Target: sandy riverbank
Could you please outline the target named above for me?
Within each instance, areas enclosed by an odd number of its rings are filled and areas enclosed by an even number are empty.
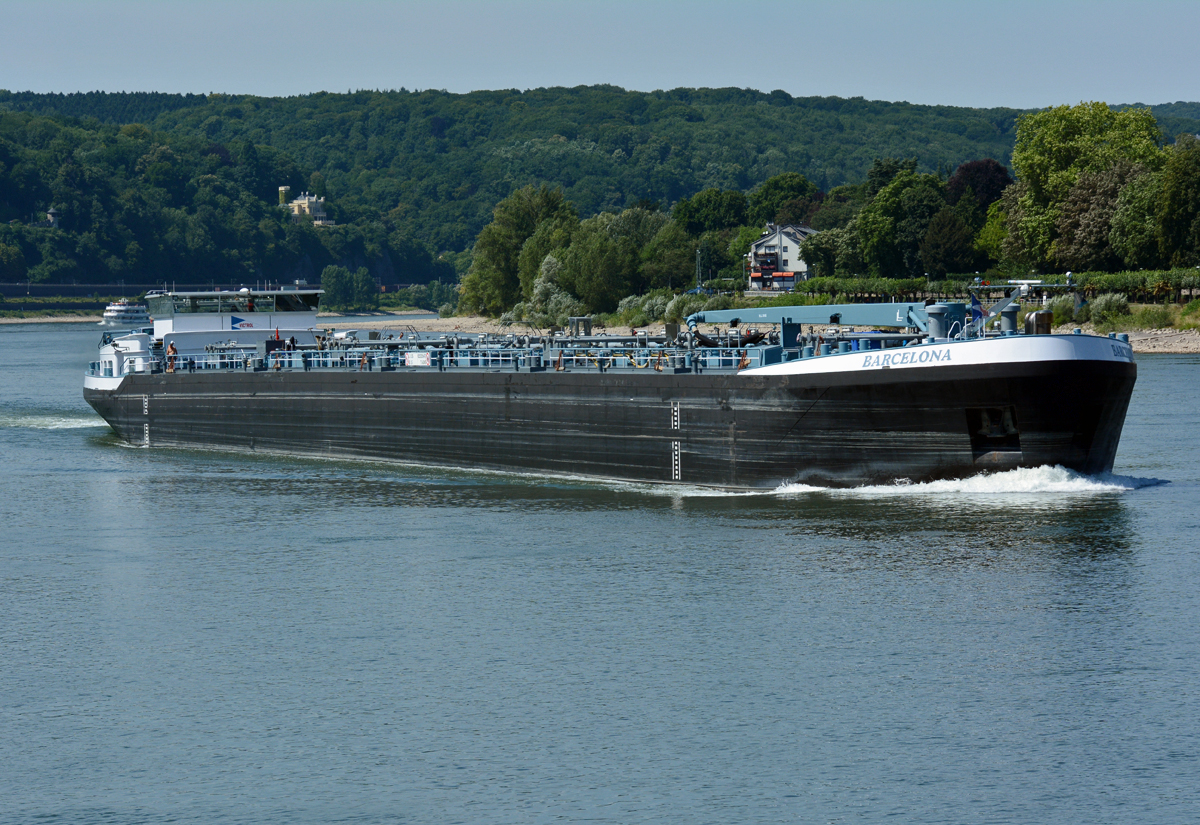
[[[54,323],[91,323],[99,325],[102,318],[101,314],[93,316],[49,316],[27,317],[0,317],[0,325],[11,324]]]
[[[410,327],[423,331],[451,333],[452,332],[510,334],[541,334],[545,330],[538,330],[522,325],[502,326],[494,319],[478,316],[462,316],[443,318],[431,313],[426,318],[381,316],[347,318],[323,315],[318,316],[320,322],[330,327],[376,330],[404,330]],[[662,334],[663,325],[659,323],[649,327],[652,333]],[[622,327],[621,332],[628,332],[628,328]]]
[[[432,314],[425,318],[390,318],[382,316],[365,319],[356,318],[352,321],[333,317],[318,316],[322,322],[329,320],[328,327],[351,328],[363,330],[405,330],[410,327],[423,331],[446,333],[460,332],[465,333],[486,333],[524,335],[542,335],[545,331],[518,324],[506,327],[499,324],[496,320],[478,316],[466,316],[442,318]],[[663,335],[665,331],[662,321],[648,326],[637,328],[639,332],[645,331],[652,335]],[[626,334],[630,333],[630,326],[607,328],[599,327],[593,331]],[[701,324],[700,331],[711,334],[717,329],[717,325]]]
[[[404,313],[405,318],[387,314],[363,318],[321,314],[319,318],[321,325],[330,328],[354,328],[368,330],[406,330],[409,326],[424,331],[448,333],[457,332],[469,333],[536,334],[537,331],[516,325],[508,327],[501,326],[496,320],[478,316],[468,316],[441,318],[432,313],[416,317],[417,313]],[[1137,353],[1163,353],[1186,354],[1200,353],[1200,330],[1151,329],[1129,331],[1130,342]],[[13,318],[0,318],[0,324],[65,323],[90,323],[98,325],[102,316],[56,316]],[[662,334],[663,328],[661,323],[646,328],[653,335]],[[1070,334],[1074,325],[1066,325],[1055,329],[1058,334]],[[1096,334],[1090,325],[1084,325],[1084,333]],[[628,333],[628,328],[619,328],[620,333]],[[707,332],[710,328],[705,324],[702,329]]]
[[[1152,353],[1187,354],[1200,353],[1200,330],[1147,329],[1128,331],[1129,342],[1136,353]],[[1076,325],[1070,324],[1053,329],[1056,334],[1071,334]],[[1089,324],[1085,324],[1081,328],[1085,334],[1100,334]]]

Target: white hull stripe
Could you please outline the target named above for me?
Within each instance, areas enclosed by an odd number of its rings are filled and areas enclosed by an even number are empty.
[[[1080,335],[1021,335],[948,343],[924,344],[880,350],[866,350],[804,359],[744,370],[739,374],[749,376],[782,375],[812,375],[832,373],[848,373],[888,369],[917,369],[951,365],[962,366],[1059,361],[1103,361],[1129,363],[1133,362],[1133,351],[1129,344],[1113,339]]]

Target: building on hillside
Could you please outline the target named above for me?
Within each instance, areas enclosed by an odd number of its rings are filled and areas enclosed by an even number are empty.
[[[286,186],[279,187],[280,205],[290,210],[292,223],[302,223],[307,218],[311,218],[314,226],[336,226],[335,222],[327,217],[324,197],[319,198],[307,192],[302,193],[298,198],[288,201],[290,194],[290,187]]]
[[[818,232],[807,225],[777,225],[768,223],[760,238],[753,242],[747,255],[748,279],[748,289],[754,291],[786,291],[794,288],[795,284],[808,278],[808,266],[799,256],[799,246],[803,241]]]
[[[46,213],[46,220],[42,221],[31,221],[30,226],[34,228],[52,228],[57,229],[59,226],[59,219],[60,213],[55,208],[51,207]]]

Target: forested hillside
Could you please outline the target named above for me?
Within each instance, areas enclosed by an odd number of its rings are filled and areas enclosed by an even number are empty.
[[[325,93],[288,98],[108,93],[65,95],[0,92],[0,220],[21,224],[53,205],[61,214],[61,231],[6,225],[0,238],[0,279],[22,275],[36,280],[195,279],[240,281],[322,271],[324,265],[369,266],[377,278],[409,283],[447,277],[491,218],[496,204],[526,185],[558,187],[582,218],[638,205],[666,209],[707,189],[748,192],[783,172],[801,172],[821,193],[863,181],[878,158],[914,158],[916,172],[948,174],[965,161],[992,158],[1008,166],[1015,137],[1017,110],[940,107],[834,98],[802,98],[738,89],[681,89],[645,93],[600,86],[455,94],[436,91]],[[292,225],[275,205],[278,185],[286,185],[327,197],[335,230]],[[1174,104],[1164,115],[1164,132],[1200,131],[1194,104]]]
[[[667,205],[709,187],[745,190],[785,170],[800,172],[822,189],[861,180],[876,157],[917,157],[920,170],[950,169],[967,160],[990,156],[1005,164],[1012,148],[1016,110],[982,110],[828,98],[801,98],[736,89],[629,92],[612,86],[450,94],[435,91],[363,92],[283,98],[213,95],[208,97],[137,94],[43,95],[0,93],[0,109],[97,120],[104,124],[143,123],[155,132],[224,145],[245,141],[286,153],[303,173],[305,187],[328,197],[342,221],[391,213],[392,220],[439,251],[466,249],[489,218],[496,203],[524,184],[558,185],[584,215],[647,201]]]

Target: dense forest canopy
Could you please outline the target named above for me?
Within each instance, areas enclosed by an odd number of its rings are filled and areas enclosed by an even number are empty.
[[[489,219],[494,204],[526,184],[559,186],[585,216],[646,201],[668,204],[707,188],[748,189],[783,171],[800,172],[822,190],[861,180],[876,157],[918,157],[921,171],[930,172],[984,156],[1006,163],[1015,137],[1016,110],[941,107],[835,98],[794,98],[783,92],[764,93],[740,89],[680,89],[647,93],[600,86],[449,94],[440,91],[327,93],[287,98],[217,95],[102,94],[48,95],[0,92],[0,110],[98,121],[105,125],[144,124],[156,133],[225,145],[243,141],[285,152],[304,173],[304,187],[327,196],[340,210],[339,221],[390,213],[400,226],[440,250],[466,250]]]
[[[650,270],[678,257],[679,231],[700,238],[706,273],[729,268],[735,224],[752,225],[767,217],[810,222],[818,229],[843,229],[883,187],[868,175],[910,174],[893,192],[897,203],[925,199],[919,220],[909,223],[903,248],[867,250],[882,267],[903,259],[912,270],[922,238],[915,237],[943,208],[957,207],[937,220],[946,265],[956,264],[954,238],[983,225],[995,182],[975,181],[976,210],[958,206],[960,192],[941,193],[945,203],[935,205],[929,175],[944,181],[961,164],[988,158],[1008,168],[1016,136],[1018,110],[945,107],[834,98],[804,98],[740,89],[679,89],[646,93],[598,86],[451,94],[439,91],[324,93],[285,98],[144,93],[41,94],[0,91],[0,222],[0,280],[28,277],[38,281],[279,280],[320,274],[326,266],[367,267],[380,283],[426,283],[463,274],[472,247],[500,202],[527,186],[556,188],[581,218],[636,209],[679,213],[655,248],[666,250]],[[334,229],[293,224],[276,204],[278,185],[327,197]],[[1164,133],[1200,132],[1200,106],[1182,103],[1155,108]],[[61,216],[58,230],[25,226],[53,205]],[[877,167],[887,158],[911,160],[910,168]],[[521,276],[526,294],[538,264]],[[894,209],[867,218],[896,221]]]

